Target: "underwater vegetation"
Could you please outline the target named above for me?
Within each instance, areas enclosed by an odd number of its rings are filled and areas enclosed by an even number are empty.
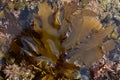
[[[0,30],[0,34],[3,34],[4,38],[0,38],[0,47],[6,50],[5,52],[1,49],[0,53],[0,63],[1,69],[0,73],[1,79],[14,80],[18,80],[22,79],[29,80],[70,80],[79,79],[80,77],[79,73],[76,72],[81,69],[82,66],[87,66],[87,67],[91,66],[91,64],[97,61],[101,58],[103,57],[103,55],[107,54],[115,48],[116,43],[113,38],[114,34],[116,36],[115,32],[114,31],[116,27],[117,26],[113,23],[108,23],[105,25],[102,24],[97,13],[94,11],[85,7],[85,6],[88,2],[88,0],[82,0],[85,5],[79,4],[78,6],[78,3],[74,1],[69,3],[65,3],[61,6],[56,5],[54,2],[53,6],[49,5],[47,1],[45,0],[46,1],[32,2],[34,3],[24,2],[19,3],[17,2],[13,2],[1,1],[2,10],[1,8],[0,11],[0,20],[3,21],[0,26],[1,26]],[[7,27],[4,31],[4,26],[3,22],[4,22]],[[33,7],[27,5],[30,4],[28,5],[37,4]],[[7,45],[7,50],[5,46],[4,48],[4,45]],[[5,62],[1,63],[3,60]],[[26,14],[28,15],[23,15]]]

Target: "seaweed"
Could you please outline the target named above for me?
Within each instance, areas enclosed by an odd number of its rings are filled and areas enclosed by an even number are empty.
[[[57,11],[56,6],[51,8],[48,4],[46,0],[42,2],[42,3],[38,5],[38,9],[39,9],[38,13],[33,13],[32,16],[33,23],[30,28],[22,28],[18,22],[17,24],[17,18],[13,15],[11,11],[6,8],[5,7],[4,13],[6,17],[7,17],[10,24],[9,26],[10,34],[14,34],[15,36],[10,43],[8,52],[8,56],[6,58],[6,64],[13,66],[21,67],[22,66],[18,66],[24,59],[27,65],[28,64],[34,69],[29,69],[34,71],[33,72],[34,76],[35,75],[33,79],[37,80],[41,79],[42,80],[52,80],[61,79],[66,80],[75,78],[76,77],[71,74],[73,74],[78,70],[84,65],[88,66],[102,57],[103,55],[108,53],[115,48],[115,42],[111,39],[104,42],[104,38],[108,37],[113,31],[115,26],[114,24],[108,24],[105,26],[103,26],[99,19],[97,14],[91,10],[78,6],[77,2],[65,3],[62,8],[61,6]],[[10,5],[7,6],[10,8],[15,6],[12,3],[10,7]],[[86,2],[82,2],[86,4],[89,0],[83,0]],[[14,75],[13,78],[11,78],[8,74],[7,77],[13,79],[14,79]],[[20,78],[19,74],[17,77],[19,77],[16,79],[20,79]],[[18,6],[19,6],[23,8],[20,3]],[[68,59],[67,56],[71,56]],[[10,63],[10,60],[14,60],[13,62],[11,61]],[[7,74],[7,71],[3,73]],[[2,16],[2,11],[1,14]],[[79,64],[80,66],[77,65]]]

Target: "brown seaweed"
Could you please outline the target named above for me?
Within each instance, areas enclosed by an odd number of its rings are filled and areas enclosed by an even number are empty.
[[[108,36],[113,30],[115,25],[110,24],[106,26],[103,26],[97,17],[98,17],[96,13],[88,9],[83,8],[78,6],[77,3],[65,3],[64,7],[63,7],[57,11],[53,9],[48,5],[46,1],[45,1],[38,6],[39,9],[38,14],[34,14],[33,18],[34,24],[33,24],[31,29],[19,30],[19,26],[14,17],[9,11],[10,10],[5,10],[5,14],[9,19],[9,21],[12,25],[9,25],[16,29],[20,33],[14,38],[10,44],[9,51],[10,58],[15,58],[15,63],[18,64],[22,62],[22,60],[24,60],[29,64],[32,66],[35,71],[35,75],[40,75],[34,78],[36,79],[47,80],[48,78],[52,80],[61,79],[66,80],[71,79],[72,74],[77,70],[81,68],[77,66],[74,64],[79,64],[80,66],[85,65],[90,66],[90,64],[96,61],[101,58],[104,54],[108,53],[113,49],[114,49],[115,45],[114,41],[111,40],[103,42],[104,38]],[[66,61],[66,57],[68,56],[71,55],[68,62]],[[59,16],[62,19],[58,19]],[[14,21],[10,21],[11,18]],[[15,24],[13,25],[13,24],[15,20]],[[69,54],[73,52],[73,54]],[[13,30],[15,29],[10,28]],[[76,49],[77,47],[77,50],[73,50]],[[13,33],[16,34],[16,33],[17,32]]]
[[[41,4],[40,4],[39,8],[39,12],[38,13],[42,21],[43,26],[42,24],[43,29],[49,33],[49,34],[57,36],[57,30],[51,26],[48,22],[48,20],[49,16],[53,13],[51,8],[50,8],[46,2],[45,2]],[[46,11],[46,9],[47,9],[47,10]]]
[[[69,17],[69,21],[66,20],[67,23],[69,23],[68,27],[71,29],[67,30],[66,35],[68,35],[64,41],[63,39],[62,46],[62,47],[66,49],[66,50],[73,49],[76,47],[80,49],[73,53],[74,54],[70,57],[69,61],[70,63],[74,63],[76,60],[78,64],[83,64],[90,65],[90,64],[98,59],[99,59],[104,55],[102,54],[108,53],[103,51],[105,50],[101,49],[102,42],[103,44],[103,39],[107,36],[113,31],[114,27],[114,25],[107,25],[104,29],[103,27],[99,20],[97,18],[97,14],[91,11],[92,10],[84,9],[77,9],[77,11],[73,13],[72,12],[70,16]],[[111,48],[107,51],[110,51],[114,48]],[[66,28],[67,26],[62,26]],[[94,56],[94,57],[92,56],[93,54]],[[64,23],[62,24],[64,25]],[[62,32],[61,34],[63,34]],[[63,20],[64,22],[64,19]]]

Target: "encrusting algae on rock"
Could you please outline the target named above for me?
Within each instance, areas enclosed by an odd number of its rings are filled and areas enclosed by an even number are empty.
[[[3,67],[4,70],[2,74],[8,75],[4,78],[6,79],[21,79],[21,76],[19,75],[15,78],[17,76],[12,76],[6,72],[10,69],[8,67],[15,66],[19,68],[23,68],[23,66],[19,66],[22,61],[24,61],[27,63],[24,65],[29,65],[31,69],[26,69],[34,72],[30,73],[33,75],[30,80],[40,80],[38,79],[45,80],[57,80],[61,79],[66,80],[72,80],[76,77],[72,75],[84,65],[88,66],[99,59],[105,54],[109,53],[110,51],[114,49],[115,42],[111,39],[104,41],[105,38],[110,34],[111,34],[115,27],[115,25],[110,23],[104,26],[100,21],[97,14],[91,10],[85,8],[78,5],[77,2],[65,3],[62,7],[58,8],[56,6],[52,8],[48,5],[47,1],[43,1],[43,2],[39,4],[37,13],[31,13],[32,21],[33,19],[33,24],[30,25],[30,28],[24,28],[23,30],[19,23],[16,22],[14,26],[13,22],[15,21],[10,21],[12,26],[18,29],[19,33],[13,38],[9,46],[8,55],[7,57],[6,55],[6,62],[3,66],[9,66],[5,68]],[[4,9],[6,10],[3,10],[10,19],[9,20],[13,17],[10,16],[14,16],[10,10]],[[15,16],[13,20],[18,20]],[[16,30],[15,33],[10,32],[10,34],[16,34]],[[8,61],[10,60],[15,60],[12,62]],[[22,70],[21,72],[20,74],[22,74]]]

